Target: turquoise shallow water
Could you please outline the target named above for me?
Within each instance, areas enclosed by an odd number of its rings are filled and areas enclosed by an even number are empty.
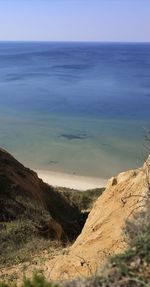
[[[77,118],[53,116],[44,118],[35,118],[31,120],[29,117],[20,120],[21,116],[18,115],[16,119],[7,117],[1,118],[0,124],[1,134],[1,145],[13,153],[26,165],[36,169],[42,169],[66,172],[99,177],[106,178],[121,171],[140,165],[144,155],[143,152],[143,142],[145,122],[138,122],[108,120],[81,118]]]
[[[51,170],[107,178],[117,173],[140,165],[147,153],[143,146],[144,142],[145,128],[150,126],[150,45],[121,45],[78,43],[0,43],[0,146],[6,148],[25,164],[31,168]]]

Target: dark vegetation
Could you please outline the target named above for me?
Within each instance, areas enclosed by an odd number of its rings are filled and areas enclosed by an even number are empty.
[[[50,220],[53,218],[54,222],[58,223],[61,227],[65,236],[65,241],[73,241],[81,231],[85,222],[85,218],[77,206],[71,202],[61,193],[55,188],[44,183],[38,178],[36,173],[25,167],[4,150],[0,149],[0,266],[21,262],[30,258],[35,251],[38,245],[38,252],[44,248],[51,248],[58,245],[59,246],[57,235],[54,230],[48,228]],[[62,244],[66,243],[62,237]]]
[[[87,191],[83,192],[61,188],[55,188],[44,183],[37,177],[36,173],[25,167],[4,150],[0,149],[0,266],[6,266],[23,262],[30,261],[34,254],[45,249],[52,253],[54,249],[59,249],[61,244],[63,245],[75,240],[78,235],[81,231],[85,222],[88,213],[84,212],[84,214],[81,210],[89,210],[94,201],[100,195],[103,190],[99,189],[92,191]],[[63,233],[62,242],[58,241],[57,235],[54,230],[48,228],[51,217],[62,227]]]
[[[0,217],[0,221],[6,221],[14,220],[20,218],[20,216],[24,216],[29,219],[31,218],[37,221],[36,218],[37,214],[42,212],[42,216],[46,212],[49,217],[53,217],[63,228],[69,239],[74,239],[80,232],[82,228],[81,213],[78,208],[70,204],[68,200],[54,188],[44,183],[38,178],[36,173],[25,167],[16,160],[9,154],[2,150],[0,150],[0,208],[1,212]],[[76,227],[73,235],[72,233],[71,228],[74,223]]]
[[[43,276],[39,275],[35,275],[37,274],[34,275],[32,280],[26,279],[24,279],[24,281],[22,285],[20,286],[23,287],[58,287],[58,285],[48,282],[46,280]],[[11,286],[4,283],[0,283],[0,287],[16,287],[15,283],[14,285],[13,283]]]
[[[68,199],[71,204],[73,204],[78,207],[79,210],[84,211],[89,211],[92,207],[97,198],[102,194],[105,189],[106,188],[98,188],[90,190],[82,191],[70,189],[64,188],[59,188],[59,191],[63,193],[66,198]]]

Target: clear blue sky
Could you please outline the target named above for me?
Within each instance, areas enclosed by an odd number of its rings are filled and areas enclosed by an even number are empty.
[[[0,40],[31,40],[66,41],[136,41],[145,41],[150,42],[150,0],[0,0]]]

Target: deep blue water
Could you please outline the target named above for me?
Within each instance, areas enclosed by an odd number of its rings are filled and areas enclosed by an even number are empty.
[[[8,149],[27,165],[34,168],[50,169],[54,170],[106,177],[125,169],[136,166],[144,157],[143,143],[144,139],[144,128],[150,126],[150,44],[117,44],[95,43],[34,43],[0,42],[0,145]]]

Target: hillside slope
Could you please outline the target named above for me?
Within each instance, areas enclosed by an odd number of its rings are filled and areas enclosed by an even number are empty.
[[[70,204],[68,200],[54,188],[46,184],[40,179],[38,178],[37,174],[28,168],[25,167],[6,151],[0,148],[0,232],[4,225],[3,223],[23,218],[28,219],[35,223],[35,227],[38,226],[42,229],[43,226],[43,229],[52,217],[60,224],[66,235],[70,239],[74,239],[80,232],[82,228],[83,224],[82,216],[78,208]]]
[[[54,267],[51,273],[51,278],[56,279],[60,278],[65,279],[83,276],[90,276],[95,273],[98,269],[103,267],[106,261],[110,255],[118,254],[126,249],[127,245],[126,235],[123,231],[127,220],[132,220],[133,214],[141,210],[145,206],[145,202],[148,190],[149,189],[147,176],[148,172],[147,169],[150,163],[150,157],[148,162],[143,167],[135,170],[131,170],[120,174],[116,177],[110,179],[104,192],[95,203],[92,210],[89,215],[81,234],[79,236],[71,248],[68,255],[60,257]]]
[[[48,280],[51,279],[58,280],[75,278],[84,276],[89,277],[104,268],[107,259],[111,256],[126,250],[128,241],[124,230],[127,220],[133,220],[133,215],[145,208],[145,203],[149,189],[150,177],[150,156],[142,168],[128,171],[110,179],[105,190],[95,203],[90,213],[82,231],[72,246],[61,253],[67,255],[59,255],[55,254],[54,257],[47,258],[42,266],[42,271]],[[20,236],[24,231],[24,224],[19,230],[10,228],[9,223],[16,222],[23,219],[23,223],[29,221],[35,228],[35,233],[38,224],[45,225],[52,216],[62,227],[67,237],[73,238],[79,234],[83,224],[81,212],[73,205],[71,205],[63,195],[58,193],[56,189],[44,183],[37,177],[36,173],[25,167],[21,164],[8,153],[1,149],[0,152],[0,256],[3,255],[5,244],[5,238],[11,242],[12,232],[17,243],[16,248],[19,248]],[[21,279],[22,273],[21,265],[13,266],[9,271],[12,277],[16,269],[17,277]],[[26,272],[27,276],[32,276],[32,271],[39,266],[34,263],[27,268]],[[8,275],[8,270],[4,266],[1,270],[1,276]],[[30,237],[30,228],[24,232]],[[8,227],[5,232],[5,227],[8,221]]]

